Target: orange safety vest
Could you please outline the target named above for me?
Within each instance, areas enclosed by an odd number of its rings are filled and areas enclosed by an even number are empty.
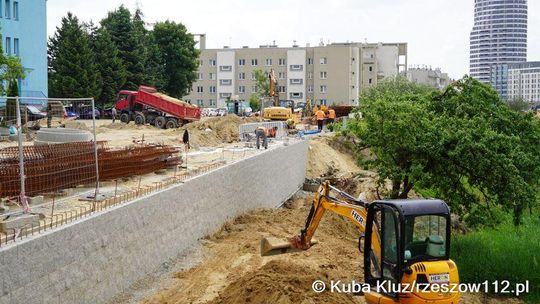
[[[333,119],[335,119],[336,113],[335,115],[335,110],[331,109],[329,111],[328,118]]]
[[[319,110],[316,112],[316,116],[317,120],[324,120],[325,116],[324,112],[321,110]]]

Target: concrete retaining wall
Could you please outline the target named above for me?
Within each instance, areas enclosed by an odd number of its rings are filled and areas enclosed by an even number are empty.
[[[177,256],[203,236],[214,231],[226,220],[249,210],[262,207],[276,207],[288,198],[302,185],[306,168],[308,143],[304,141],[273,149],[190,180],[185,183],[91,217],[82,220],[0,250],[0,303],[104,303],[147,274],[157,270],[162,263]]]

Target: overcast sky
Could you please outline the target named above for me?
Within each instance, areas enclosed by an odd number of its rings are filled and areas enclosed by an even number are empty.
[[[325,43],[330,42],[362,41],[375,42],[407,42],[409,46],[409,64],[439,67],[453,78],[459,78],[468,72],[468,37],[473,24],[473,0],[272,0],[266,1],[254,0],[138,0],[148,22],[163,21],[167,19],[184,23],[191,33],[207,33],[207,48],[218,48],[228,45],[232,47],[240,47],[244,45],[255,47],[275,41],[280,46],[291,46],[294,40],[303,47],[307,42],[316,45],[323,39]],[[110,11],[122,4],[131,9],[136,8],[136,0],[48,0],[48,34],[53,34],[61,19],[69,10],[85,21],[93,20],[96,24]],[[529,1],[529,27],[528,60],[540,60],[540,15],[531,12],[540,12],[540,0]]]

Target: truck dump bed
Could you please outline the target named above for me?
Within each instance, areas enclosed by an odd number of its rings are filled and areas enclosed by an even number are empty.
[[[140,86],[137,94],[137,98],[136,102],[176,117],[183,120],[192,121],[199,120],[201,116],[201,109],[198,107],[190,104],[186,102],[169,96],[158,92],[155,88]]]

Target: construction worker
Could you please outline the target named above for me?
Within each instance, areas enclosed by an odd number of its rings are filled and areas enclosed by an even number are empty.
[[[336,116],[335,110],[333,109],[329,109],[328,112],[328,123],[334,123]]]
[[[117,111],[115,107],[114,106],[111,110],[112,122],[114,124],[116,119]]]
[[[52,107],[50,103],[48,103],[47,106],[47,128],[51,128],[52,122]]]
[[[260,149],[260,140],[262,137],[262,142],[265,149],[269,148],[268,147],[267,133],[267,129],[265,127],[261,126],[258,126],[255,131],[256,137],[256,141],[257,149]]]
[[[324,111],[323,111],[320,109],[318,109],[315,114],[317,122],[319,132],[320,131],[322,131],[324,123],[325,115]]]

